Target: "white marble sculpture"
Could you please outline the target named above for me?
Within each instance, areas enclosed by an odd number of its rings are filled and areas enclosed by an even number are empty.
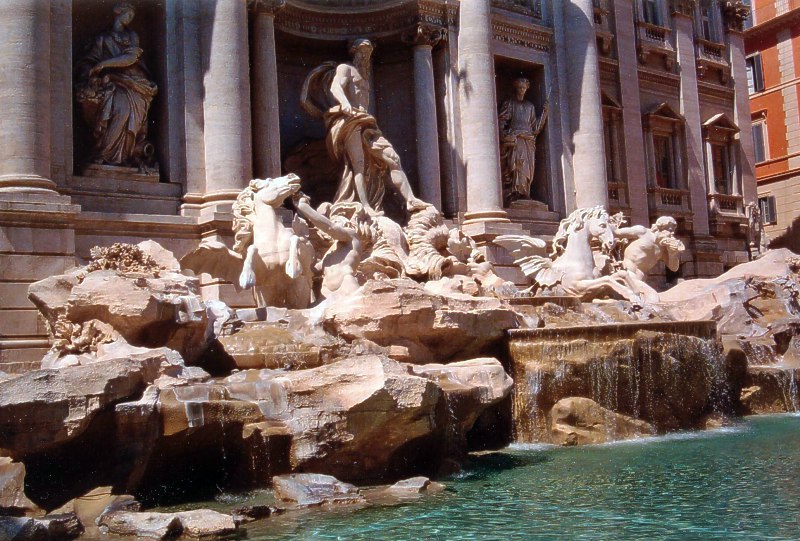
[[[599,242],[602,251],[609,253],[613,250],[616,241],[609,215],[603,207],[597,207],[577,209],[561,222],[553,241],[550,257],[543,255],[545,242],[529,237],[513,235],[498,236],[494,242],[508,250],[526,275],[534,282],[532,290],[545,295],[568,295],[580,297],[584,301],[605,298],[618,297],[637,303],[658,301],[657,295],[653,296],[655,292],[630,272],[624,269],[615,270],[610,275],[603,275],[596,264],[592,246],[594,242]]]
[[[301,236],[304,232],[300,223],[291,229],[284,226],[276,210],[289,197],[297,193],[300,187],[300,178],[292,174],[274,179],[255,179],[239,194],[233,208],[235,240],[233,251],[221,242],[207,240],[181,259],[181,266],[197,273],[205,273],[231,282],[242,289],[252,289],[258,306],[280,306],[292,308],[307,308],[312,301],[314,250],[308,239]]]
[[[503,182],[504,197],[507,203],[520,199],[530,199],[531,185],[534,179],[537,138],[545,126],[548,116],[549,104],[546,100],[542,113],[538,117],[533,103],[524,98],[530,86],[530,81],[523,77],[514,81],[515,95],[502,103],[498,117],[501,139],[501,167]]]
[[[624,249],[621,266],[640,280],[644,280],[647,274],[659,261],[663,261],[668,269],[674,272],[678,270],[680,265],[679,254],[685,250],[685,246],[675,235],[677,224],[676,220],[669,216],[662,216],[649,228],[642,226],[619,227],[614,229],[615,235],[621,239],[626,239],[631,242]]]
[[[393,187],[405,201],[408,209],[412,210],[427,205],[415,197],[400,163],[400,158],[388,140],[383,136],[374,117],[369,112],[371,58],[373,46],[369,40],[361,38],[354,41],[350,49],[352,63],[327,62],[312,70],[306,79],[301,94],[301,104],[311,115],[324,120],[327,131],[326,141],[329,153],[341,166],[342,171],[334,203],[349,202],[360,202],[368,212],[375,213],[381,209],[387,186]]]

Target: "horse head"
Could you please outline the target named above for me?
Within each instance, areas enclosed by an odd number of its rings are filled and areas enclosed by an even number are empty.
[[[609,218],[607,214],[603,215],[591,216],[586,220],[585,225],[591,238],[599,240],[603,249],[607,253],[613,249],[616,242],[613,232],[613,228],[609,224]]]
[[[570,238],[580,231],[584,231],[589,242],[593,239],[599,239],[604,249],[613,249],[615,240],[607,211],[601,205],[589,208],[578,208],[560,223],[559,228],[553,240],[553,257],[557,257],[563,253]]]
[[[250,187],[254,195],[254,200],[268,205],[272,207],[278,207],[289,197],[299,191],[301,186],[301,181],[300,177],[292,173],[287,175],[275,178],[259,179],[255,179],[250,182]]]

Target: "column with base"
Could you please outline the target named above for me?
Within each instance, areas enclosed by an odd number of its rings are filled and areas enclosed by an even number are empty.
[[[50,178],[50,3],[46,0],[4,0],[0,5],[0,62],[2,69],[0,76],[0,159],[0,192],[37,192],[54,193],[55,184]]]
[[[59,5],[48,0],[5,0],[0,3],[0,372],[21,373],[39,368],[42,357],[50,345],[46,327],[38,311],[26,297],[29,283],[57,274],[61,274],[75,266],[75,238],[73,222],[81,207],[70,204],[70,198],[57,193],[51,175],[51,50],[50,42],[52,10],[60,9]]]
[[[593,0],[561,0],[566,33],[570,38],[570,43],[567,47],[567,73],[571,131],[574,150],[573,158],[576,204],[578,208],[599,205],[607,207],[608,201],[606,178],[602,108]]]
[[[445,35],[444,29],[430,24],[420,24],[402,38],[413,46],[414,56],[415,114],[416,123],[418,175],[419,179],[418,196],[423,200],[434,205],[438,209],[442,210],[441,181],[439,151],[439,142],[432,49]]]
[[[494,64],[491,49],[492,32],[491,27],[491,9],[489,0],[462,0],[460,3],[458,53],[459,74],[463,76],[459,86],[461,110],[462,150],[466,173],[467,207],[465,217],[467,224],[477,222],[508,221],[502,202],[502,189],[500,171],[499,138],[497,126],[497,104],[494,77]]]
[[[285,0],[251,0],[250,6],[254,13],[253,30],[252,94],[253,148],[253,172],[256,177],[261,178],[281,176],[278,80],[274,20],[278,11],[285,6]]]
[[[206,185],[201,216],[229,210],[239,191],[244,188],[252,177],[252,149],[247,5],[245,0],[206,0],[204,18],[206,26],[202,42],[208,55],[207,68],[203,78],[205,93],[203,102],[204,120],[205,160]]]
[[[203,0],[199,27],[204,58],[202,109],[203,113],[203,137],[205,184],[199,209],[195,211],[206,232],[204,238],[224,242],[229,246],[233,245],[232,230],[232,205],[241,190],[247,186],[252,177],[253,150],[252,140],[250,66],[247,0]],[[250,292],[236,292],[233,285],[213,279],[201,283],[203,299],[219,299],[236,308],[254,305]]]

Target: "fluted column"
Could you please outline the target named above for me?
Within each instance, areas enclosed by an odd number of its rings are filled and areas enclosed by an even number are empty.
[[[56,185],[50,178],[51,125],[50,120],[50,3],[46,0],[3,0],[0,4],[0,192],[52,192]]]
[[[418,196],[423,200],[434,205],[438,209],[442,210],[441,181],[439,151],[439,140],[432,49],[444,37],[444,29],[432,25],[420,24],[404,37],[404,42],[412,44],[414,55],[414,84],[418,174],[419,180]]]
[[[573,164],[577,207],[607,206],[608,202],[606,180],[602,109],[593,1],[589,0],[562,0],[564,22],[569,41],[567,48],[567,73],[571,128],[574,151],[573,156]]]
[[[499,136],[497,125],[497,104],[494,77],[494,67],[491,49],[492,32],[491,27],[491,9],[489,0],[462,0],[460,3],[458,53],[459,72],[461,79],[459,86],[460,97],[463,159],[466,171],[467,211],[465,217],[467,222],[496,221],[508,221],[502,205],[502,191],[500,171]]]
[[[252,141],[251,128],[247,6],[245,0],[204,0],[206,20],[210,25],[210,39],[207,43],[208,59],[204,80],[205,95],[203,100],[206,180],[205,203],[234,200],[239,191],[246,186],[252,175]]]
[[[681,113],[685,119],[687,180],[692,208],[692,228],[695,235],[704,236],[709,234],[708,214],[709,210],[708,199],[709,189],[706,184],[713,185],[713,178],[707,181],[703,161],[703,146],[702,123],[699,103],[693,21],[690,10],[676,8],[672,15],[676,46],[681,75],[680,99]],[[709,176],[713,174],[709,169]]]
[[[281,174],[278,84],[274,21],[276,13],[285,5],[285,0],[253,0],[250,5],[254,11],[253,32],[252,94],[253,120],[253,161],[254,175],[259,178],[276,177]]]

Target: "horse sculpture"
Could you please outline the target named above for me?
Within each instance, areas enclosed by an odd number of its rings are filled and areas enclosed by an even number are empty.
[[[258,307],[277,306],[300,309],[308,307],[312,301],[314,250],[310,243],[293,229],[286,228],[276,210],[289,197],[300,190],[300,178],[293,174],[271,179],[254,179],[238,196],[233,206],[235,240],[233,251],[221,242],[206,240],[181,259],[181,267],[190,269],[197,273],[206,273],[232,283],[239,289],[252,289]]]
[[[609,216],[603,207],[597,207],[577,209],[562,221],[553,240],[551,257],[543,256],[545,242],[530,237],[514,235],[498,236],[494,242],[508,250],[522,270],[534,283],[532,290],[551,295],[570,295],[579,297],[584,301],[607,297],[618,297],[641,304],[641,295],[645,292],[627,270],[620,270],[604,277],[596,266],[592,248],[592,241],[598,240],[603,251],[611,251],[615,242],[613,230],[609,223]]]

